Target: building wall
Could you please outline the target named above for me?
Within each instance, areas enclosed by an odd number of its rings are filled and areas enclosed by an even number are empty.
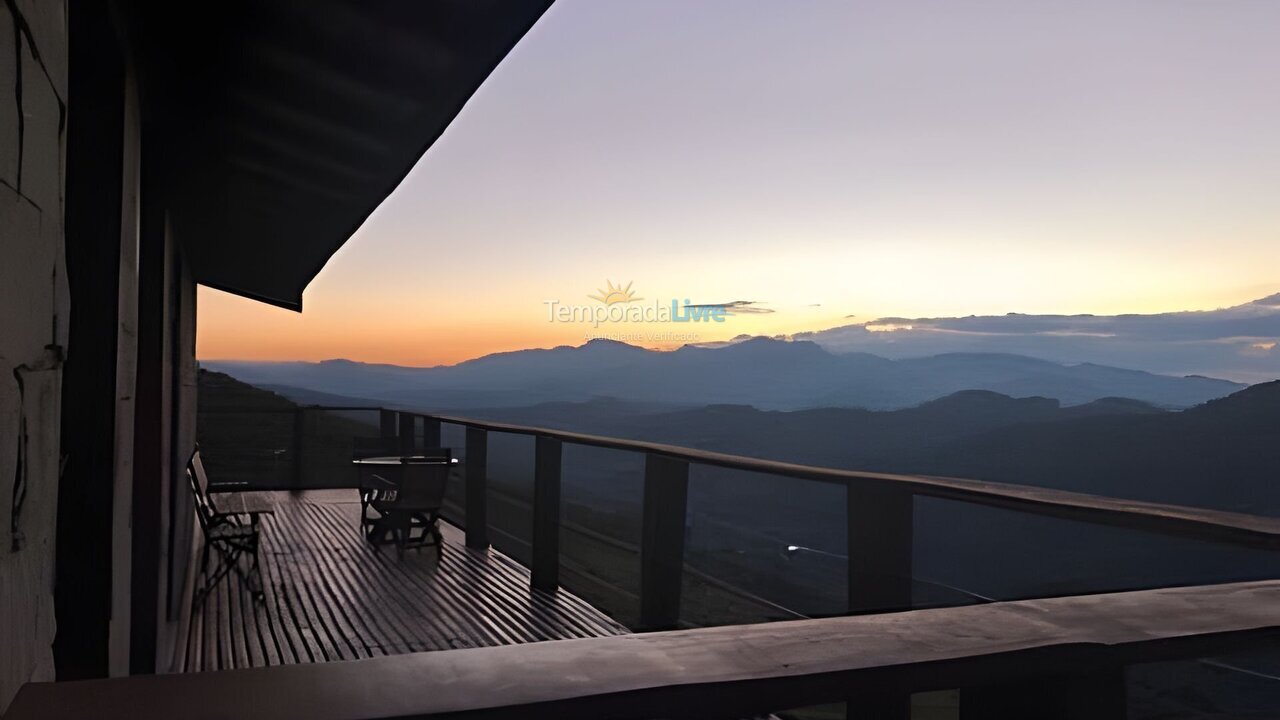
[[[23,682],[54,678],[51,644],[56,630],[53,608],[55,518],[59,475],[62,354],[67,351],[70,301],[65,272],[63,214],[67,38],[66,5],[57,1],[17,0],[0,4],[0,290],[3,294],[0,304],[0,714]]]

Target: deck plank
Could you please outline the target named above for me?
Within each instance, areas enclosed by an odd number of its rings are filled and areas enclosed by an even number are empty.
[[[316,612],[306,585],[296,571],[297,541],[288,533],[286,528],[280,520],[273,518],[271,522],[264,525],[264,534],[270,534],[273,529],[279,529],[280,551],[274,558],[280,571],[282,599],[288,607],[290,619],[294,622],[308,649],[312,662],[321,662],[339,659],[338,653]]]
[[[519,644],[538,641],[619,635],[627,632],[624,627],[564,589],[550,595],[530,589],[528,569],[497,551],[468,549],[461,529],[443,524],[445,547],[439,557],[434,549],[411,550],[401,560],[392,548],[377,549],[364,542],[358,530],[358,506],[353,493],[324,492],[293,495],[279,493],[270,498],[275,514],[262,517],[261,567],[266,598],[256,602],[233,573],[193,613],[186,655],[188,672],[368,658],[426,651]]]
[[[385,567],[385,563],[367,560],[357,547],[363,542],[356,538],[357,549],[355,554],[359,560],[356,565],[357,587],[367,589],[360,595],[375,599],[370,604],[398,630],[412,652],[448,647],[448,639],[459,632],[454,619],[440,612],[420,613],[418,609],[423,603],[418,593],[405,593],[410,587]],[[333,526],[338,533],[351,531],[330,513],[317,511],[312,514],[315,524]]]
[[[370,656],[387,655],[384,648],[395,644],[386,642],[387,634],[371,613],[376,610],[378,603],[366,603],[362,593],[353,593],[351,588],[363,585],[351,573],[351,559],[346,553],[339,547],[337,552],[321,552],[311,554],[323,576],[335,578],[335,582],[326,582],[326,588],[336,603],[343,608],[344,615],[361,640],[362,649]],[[300,522],[297,529],[312,542],[319,544],[330,541],[309,522]]]
[[[265,592],[264,604],[266,612],[266,626],[275,637],[281,664],[291,664],[305,662],[306,652],[304,643],[294,624],[284,621],[287,611],[280,599],[278,588],[282,581],[278,574],[276,563],[268,561],[275,551],[270,538],[264,537],[261,552],[261,568]]]
[[[232,582],[226,583],[224,588],[227,592],[225,597],[227,604],[228,630],[230,642],[230,652],[228,656],[233,667],[251,666],[246,645],[245,620],[242,614],[242,608],[241,597],[247,593],[240,582],[238,577],[234,577]]]
[[[341,603],[335,603],[320,556],[329,554],[330,550],[327,546],[307,536],[303,527],[306,523],[301,523],[291,514],[284,514],[280,524],[290,526],[288,530],[296,542],[295,551],[290,558],[295,575],[300,578],[315,616],[324,629],[330,645],[336,651],[338,659],[351,660],[369,656],[359,633],[355,631]]]

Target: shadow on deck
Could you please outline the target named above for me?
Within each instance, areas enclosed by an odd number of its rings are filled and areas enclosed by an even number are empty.
[[[624,634],[627,629],[563,588],[552,596],[530,589],[528,569],[493,549],[482,551],[465,548],[462,530],[442,522],[445,547],[439,561],[434,548],[411,551],[400,561],[392,547],[377,550],[362,540],[358,528],[359,505],[354,490],[275,494],[275,515],[264,518],[261,558],[265,600],[257,603],[232,573],[191,616],[183,672],[356,659],[416,652]]]

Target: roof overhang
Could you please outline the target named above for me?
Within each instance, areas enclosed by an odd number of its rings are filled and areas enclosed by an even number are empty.
[[[137,15],[145,40],[142,74],[145,121],[163,131],[165,194],[170,224],[198,283],[299,311],[304,288],[438,138],[493,69],[549,6],[551,0],[388,0],[373,2],[321,0],[272,0],[268,2],[229,2],[194,13],[183,3],[149,3]]]

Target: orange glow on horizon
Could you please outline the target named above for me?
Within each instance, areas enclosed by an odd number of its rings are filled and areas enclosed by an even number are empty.
[[[197,357],[202,360],[313,361],[342,358],[365,362],[415,366],[449,365],[493,353],[566,345],[579,346],[594,336],[608,337],[656,350],[672,350],[686,343],[661,339],[673,332],[674,324],[603,325],[597,328],[582,324],[547,323],[545,307],[537,303],[510,303],[459,314],[466,304],[431,303],[423,298],[421,307],[437,306],[437,313],[413,312],[407,302],[398,304],[399,312],[385,310],[386,305],[316,293],[309,294],[301,314],[208,288],[199,287]],[[736,316],[721,326],[705,324],[696,327],[696,342],[726,341],[738,335],[786,335],[872,321],[882,316],[903,316],[899,313],[860,315],[853,319],[816,308],[811,314],[788,313]],[[1192,309],[1212,309],[1243,303],[1266,294],[1263,287],[1219,295],[1187,308],[1175,301],[1140,303],[1145,307],[1090,311],[1100,315],[1127,312],[1153,313]],[[967,312],[936,312],[922,317],[971,314]],[[1004,314],[993,310],[982,314]]]

